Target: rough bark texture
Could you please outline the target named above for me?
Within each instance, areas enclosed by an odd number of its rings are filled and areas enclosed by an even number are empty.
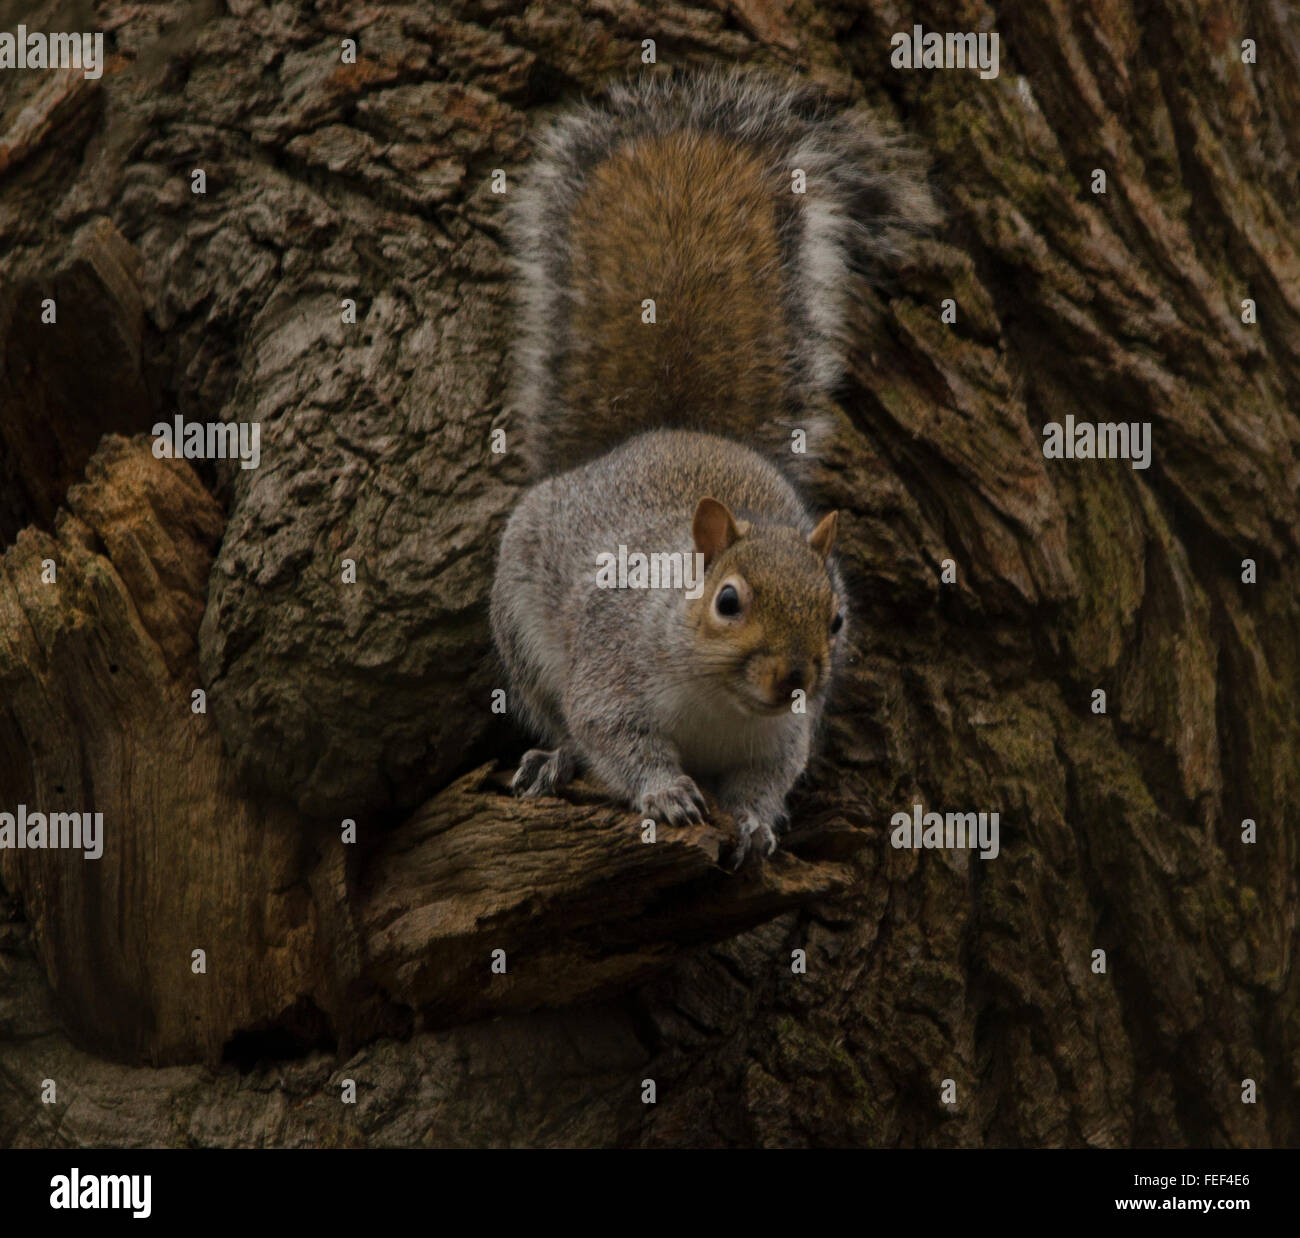
[[[109,69],[97,83],[74,73],[0,73],[0,742],[0,804],[104,811],[105,856],[0,852],[0,1144],[1293,1145],[1300,1141],[1300,973],[1295,960],[1300,790],[1300,418],[1300,33],[1285,8],[1200,2],[935,6],[733,0],[710,7],[601,3],[264,6],[234,1],[21,13],[29,28],[108,30]],[[580,787],[568,801],[510,802],[489,763],[516,758],[523,742],[488,706],[496,679],[485,615],[496,538],[524,479],[515,453],[491,454],[489,429],[516,430],[502,404],[511,308],[492,169],[517,170],[539,114],[639,64],[648,37],[659,64],[745,62],[800,73],[895,117],[930,157],[948,223],[862,310],[835,443],[812,477],[817,503],[838,505],[855,598],[855,652],[819,758],[793,808],[799,836],[770,868],[729,878],[714,862],[729,823],[642,843],[637,824]],[[144,434],[175,413],[262,423],[262,464],[255,470],[154,460]],[[999,858],[890,848],[889,818],[913,805],[1001,813]],[[913,26],[1000,32],[1001,76],[892,70],[888,37]],[[1043,459],[1041,426],[1066,418],[1152,422],[1153,465]],[[340,63],[342,38],[359,40],[358,64]],[[358,1081],[358,1105],[339,1104],[342,1079]]]

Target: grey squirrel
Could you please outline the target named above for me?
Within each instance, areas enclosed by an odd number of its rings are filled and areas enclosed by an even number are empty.
[[[522,497],[503,534],[491,603],[491,628],[508,675],[512,705],[545,746],[525,753],[511,786],[522,796],[553,794],[583,765],[642,816],[677,825],[704,820],[706,785],[740,829],[732,864],[775,850],[788,792],[805,769],[845,635],[847,602],[833,551],[838,515],[812,516],[772,458],[790,451],[793,430],[820,431],[814,407],[834,386],[844,366],[844,321],[856,278],[902,256],[910,234],[933,223],[935,212],[916,159],[864,114],[833,113],[813,90],[733,70],[614,86],[602,106],[582,105],[562,115],[543,137],[508,223],[522,290],[516,396],[527,458],[539,481]],[[703,568],[703,589],[597,587],[598,563],[621,548],[646,554],[685,553]]]

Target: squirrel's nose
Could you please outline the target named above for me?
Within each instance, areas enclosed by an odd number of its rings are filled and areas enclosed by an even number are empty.
[[[802,668],[791,668],[776,685],[776,691],[779,696],[786,698],[790,697],[794,692],[803,689],[805,685],[805,676]]]

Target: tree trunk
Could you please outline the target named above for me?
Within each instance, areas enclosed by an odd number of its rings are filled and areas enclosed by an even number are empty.
[[[0,813],[102,811],[105,852],[0,850],[0,1144],[1061,1145],[1269,1146],[1300,1142],[1300,971],[1295,964],[1300,786],[1300,418],[1300,44],[1283,10],[1199,1],[975,7],[962,25],[1000,34],[1000,75],[891,68],[891,34],[949,27],[930,6],[721,0],[715,6],[467,1],[419,7],[228,5],[86,6],[77,28],[106,30],[107,71],[0,73]],[[800,74],[893,118],[928,155],[947,222],[909,266],[862,302],[833,445],[810,478],[817,504],[836,506],[854,601],[854,652],[782,854],[733,877],[717,864],[731,822],[655,835],[583,784],[564,800],[512,801],[503,776],[526,742],[498,713],[486,606],[498,536],[526,478],[516,453],[492,454],[490,430],[518,431],[503,406],[512,310],[500,215],[539,115],[617,76],[718,61]],[[259,467],[155,459],[150,428],[175,417],[261,424]],[[1044,427],[1065,420],[1151,423],[1151,464],[1045,457]],[[892,847],[893,815],[997,811],[999,854]],[[50,6],[0,18],[0,30],[73,28]]]

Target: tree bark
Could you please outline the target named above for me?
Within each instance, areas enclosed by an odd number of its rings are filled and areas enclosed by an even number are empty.
[[[1300,646],[1300,263],[1296,255],[1300,47],[1283,11],[1204,1],[986,6],[962,22],[1001,35],[1000,76],[891,69],[890,35],[949,21],[924,6],[725,0],[710,6],[499,2],[300,7],[100,4],[82,26],[108,31],[106,74],[0,73],[0,807],[104,812],[105,855],[0,851],[0,1144],[1288,1146],[1300,1142],[1300,983],[1296,963]],[[526,741],[490,708],[498,677],[485,615],[497,539],[526,478],[515,453],[492,454],[490,429],[518,432],[503,404],[512,304],[492,171],[519,172],[529,130],[552,108],[642,66],[643,39],[656,41],[653,68],[736,61],[803,76],[892,117],[929,156],[947,221],[911,264],[861,302],[834,443],[809,480],[817,504],[837,506],[854,602],[853,653],[820,756],[792,805],[796,832],[775,862],[731,877],[716,863],[731,823],[641,837],[640,824],[581,784],[565,800],[511,801],[502,776]],[[155,460],[148,432],[172,417],[261,423],[260,467]],[[1000,813],[1000,855],[894,849],[890,818],[914,808]],[[1066,420],[1151,422],[1152,465],[1044,458],[1042,427]],[[30,29],[65,28],[50,6],[22,17]],[[339,1104],[341,1079],[358,1080],[360,1103]]]

